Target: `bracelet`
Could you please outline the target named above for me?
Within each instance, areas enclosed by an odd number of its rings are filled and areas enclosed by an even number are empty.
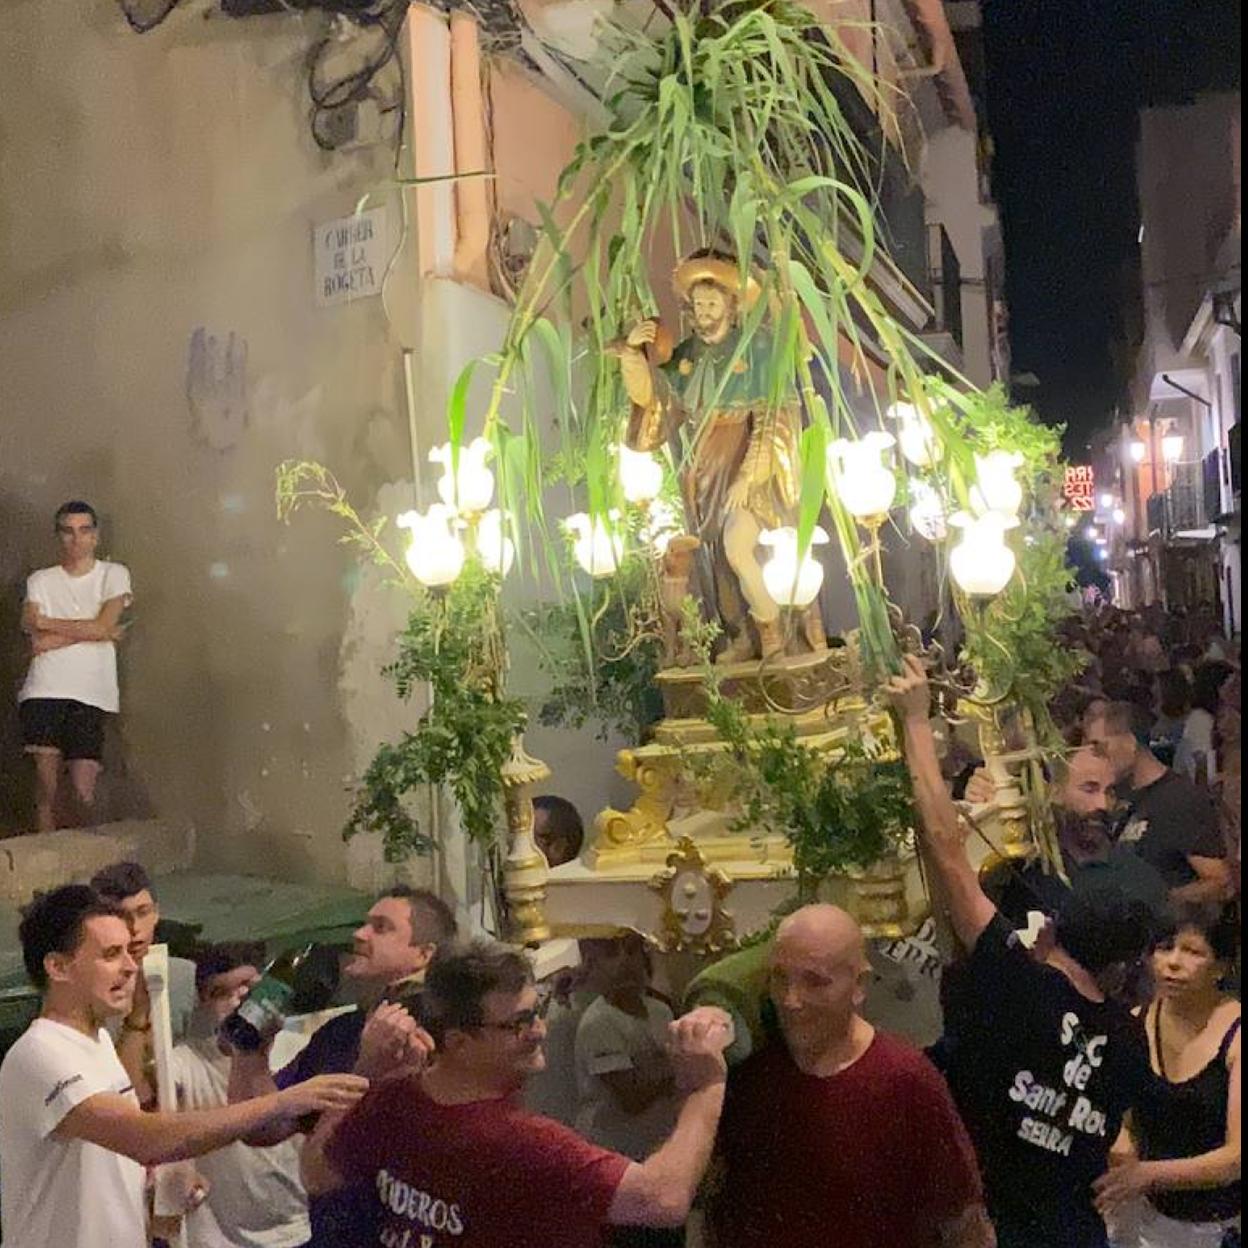
[[[133,1024],[128,1019],[124,1019],[121,1025],[122,1030],[128,1032],[142,1034],[150,1033],[154,1027],[149,1019],[147,1024],[143,1026]]]

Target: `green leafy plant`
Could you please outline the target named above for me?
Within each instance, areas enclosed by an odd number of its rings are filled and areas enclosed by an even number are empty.
[[[714,633],[705,633],[696,640],[708,694],[708,718],[727,750],[720,754],[690,756],[691,766],[709,783],[727,787],[727,796],[739,812],[732,823],[735,831],[782,833],[791,846],[798,883],[796,905],[813,901],[827,878],[870,865],[908,845],[916,817],[911,784],[905,764],[869,740],[848,741],[834,751],[820,752],[801,741],[792,723],[776,717],[753,718],[737,703],[722,696],[716,672],[708,661]]]
[[[339,517],[347,527],[341,540],[387,573],[387,582],[408,593],[411,604],[406,630],[398,637],[398,657],[386,670],[402,700],[427,689],[430,702],[412,732],[380,747],[361,780],[344,833],[345,840],[362,831],[379,833],[388,861],[401,861],[412,853],[428,853],[433,844],[412,812],[413,796],[426,787],[446,786],[456,802],[465,834],[490,857],[497,852],[503,800],[501,769],[526,718],[523,701],[507,696],[503,686],[504,650],[498,611],[498,580],[473,557],[453,585],[443,591],[427,591],[385,544],[386,518],[370,523],[359,516],[331,472],[319,464],[291,460],[277,469],[278,517],[286,522],[301,506],[316,505]]]
[[[592,620],[595,662],[587,667],[581,651],[581,622],[574,604],[566,601],[525,612],[522,623],[538,644],[539,663],[552,684],[549,693],[540,703],[536,719],[544,726],[578,730],[592,722],[600,740],[614,733],[638,743],[662,716],[663,704],[655,679],[661,660],[661,641],[655,632],[639,632],[625,596],[614,594]]]

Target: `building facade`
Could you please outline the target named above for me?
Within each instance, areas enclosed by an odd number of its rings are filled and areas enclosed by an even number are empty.
[[[1137,151],[1143,326],[1128,411],[1118,427],[1102,439],[1104,471],[1118,490],[1113,506],[1125,514],[1113,561],[1122,600],[1130,606],[1158,601],[1173,609],[1216,609],[1228,634],[1241,628],[1239,427],[1240,423],[1240,304],[1241,210],[1239,93],[1204,95],[1188,105],[1143,110]]]

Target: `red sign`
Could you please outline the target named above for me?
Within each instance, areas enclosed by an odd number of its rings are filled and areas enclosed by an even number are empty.
[[[1095,510],[1095,482],[1093,468],[1089,465],[1069,465],[1065,470],[1063,494],[1072,511],[1090,512]]]

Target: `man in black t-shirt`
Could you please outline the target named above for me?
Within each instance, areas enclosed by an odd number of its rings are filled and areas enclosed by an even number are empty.
[[[1225,843],[1219,831],[1215,808],[1207,793],[1160,762],[1136,733],[1136,709],[1125,703],[1109,703],[1087,722],[1087,743],[1111,764],[1116,788],[1127,809],[1118,833],[1118,844],[1130,846],[1162,875],[1174,903],[1221,904],[1230,898],[1231,882]]]
[[[921,662],[909,656],[904,674],[890,681],[890,695],[904,722],[905,750],[920,816],[922,850],[940,903],[967,958],[947,974],[946,1023],[954,1062],[950,1082],[983,1167],[989,1213],[996,1227],[999,1248],[1107,1248],[1106,1229],[1094,1206],[1093,1182],[1108,1170],[1108,1157],[1128,1107],[1146,1095],[1151,1084],[1146,1043],[1139,1025],[1108,991],[1145,950],[1151,933],[1147,908],[1115,890],[1093,889],[1074,894],[1057,915],[1055,946],[1043,962],[1027,952],[985,893],[967,853],[965,829],[941,776],[930,720],[930,692]]]

